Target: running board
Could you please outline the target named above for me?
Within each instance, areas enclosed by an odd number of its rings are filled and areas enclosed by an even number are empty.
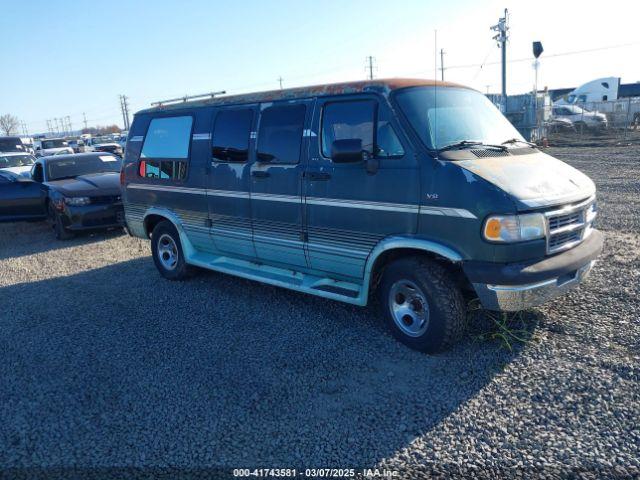
[[[198,252],[189,256],[187,263],[195,266],[273,285],[357,305],[366,305],[366,298],[362,290],[362,285],[354,283],[304,273],[296,271],[229,257]]]

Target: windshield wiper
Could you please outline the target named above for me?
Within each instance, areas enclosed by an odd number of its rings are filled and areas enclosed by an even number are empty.
[[[526,144],[532,147],[538,147],[535,143],[520,139],[514,138],[502,142],[501,146],[502,145],[506,145],[510,144],[521,143]]]
[[[437,151],[440,152],[468,147],[485,147],[494,148],[503,151],[507,150],[505,145],[501,145],[487,144],[480,141],[464,140],[462,141],[456,142],[442,147]]]

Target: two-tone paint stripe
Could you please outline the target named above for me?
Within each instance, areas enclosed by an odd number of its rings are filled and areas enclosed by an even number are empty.
[[[127,188],[153,191],[202,195],[250,199],[264,201],[292,203],[299,203],[303,202],[310,205],[326,206],[344,208],[360,209],[408,213],[474,219],[478,217],[466,209],[447,207],[425,206],[411,204],[404,204],[342,199],[311,197],[304,198],[296,196],[260,193],[251,193],[243,191],[213,190],[198,188],[170,186],[141,184],[129,184]]]

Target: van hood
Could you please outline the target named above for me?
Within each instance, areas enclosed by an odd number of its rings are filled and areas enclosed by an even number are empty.
[[[120,195],[119,173],[114,172],[95,174],[84,175],[73,178],[50,181],[47,185],[66,196],[87,196]]]
[[[596,190],[594,182],[587,176],[578,170],[559,160],[542,152],[531,153],[531,154],[490,157],[456,161],[455,163],[464,169],[490,182],[511,196],[515,203],[518,211],[570,203],[584,199],[594,195]]]

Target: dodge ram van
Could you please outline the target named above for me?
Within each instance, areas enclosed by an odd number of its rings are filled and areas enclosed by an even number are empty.
[[[388,326],[399,341],[420,351],[437,352],[452,344],[462,328],[467,300],[476,296],[487,310],[513,311],[539,305],[578,285],[587,276],[603,246],[602,234],[592,227],[597,213],[594,184],[586,175],[528,144],[483,94],[461,85],[424,80],[392,79],[327,85],[259,93],[160,103],[136,114],[129,134],[120,182],[129,234],[151,240],[153,261],[162,276],[172,280],[184,279],[195,266],[362,306],[378,294]]]

